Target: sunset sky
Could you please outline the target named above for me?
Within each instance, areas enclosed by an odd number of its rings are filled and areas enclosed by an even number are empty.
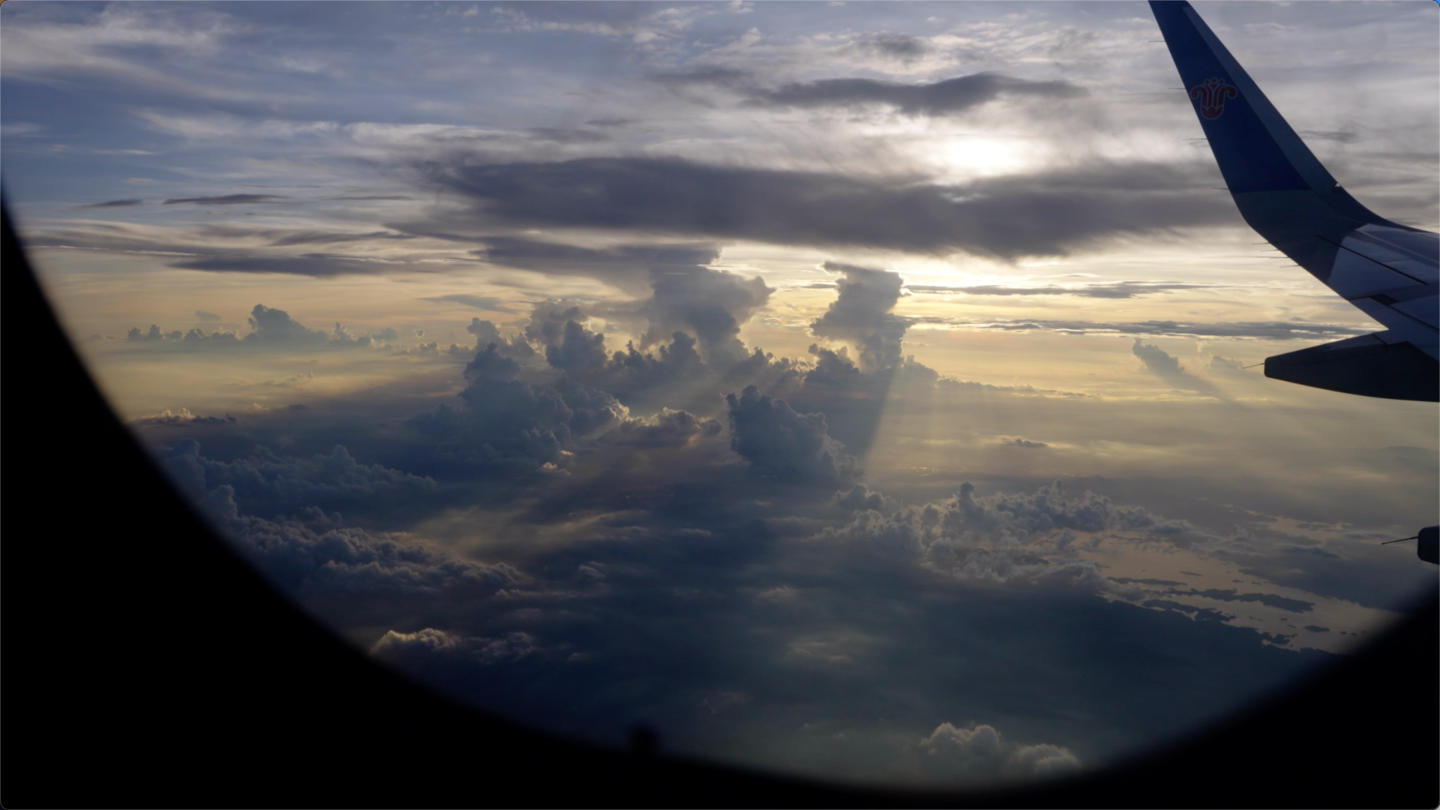
[[[656,729],[664,750],[804,775],[908,785],[1040,778],[1105,764],[1198,728],[1344,654],[1436,586],[1436,570],[1395,540],[1436,522],[1440,429],[1434,404],[1361,398],[1265,379],[1265,357],[1381,328],[1267,245],[1239,218],[1145,3],[71,3],[10,0],[0,12],[0,139],[6,201],[57,312],[103,389],[177,483],[277,585],[373,656],[485,707],[561,734],[619,744],[638,721]],[[1327,167],[1362,204],[1403,225],[1440,230],[1440,6],[1415,3],[1195,3],[1195,7]]]

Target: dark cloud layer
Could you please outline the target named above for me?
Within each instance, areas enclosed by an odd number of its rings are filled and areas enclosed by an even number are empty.
[[[933,316],[915,316],[911,322],[961,326],[972,328],[1014,331],[1044,330],[1082,334],[1092,333],[1176,337],[1250,338],[1268,340],[1304,339],[1309,340],[1341,337],[1368,333],[1374,330],[1357,326],[1297,321],[1273,321],[1222,323],[1179,322],[1175,321],[1107,322],[1064,320],[1020,320],[980,322]]]
[[[961,187],[918,183],[913,178],[873,179],[836,174],[715,166],[668,158],[589,158],[548,163],[525,162],[489,163],[460,155],[451,160],[415,164],[422,183],[471,199],[478,213],[504,223],[530,227],[572,227],[655,232],[715,238],[742,238],[781,244],[854,245],[936,254],[964,251],[1006,259],[1037,255],[1058,255],[1103,237],[1233,221],[1235,215],[1227,200],[1192,193],[1204,183],[1203,174],[1161,164],[1092,162],[1078,169],[983,179]],[[489,248],[493,261],[508,261],[503,241]]]
[[[290,198],[280,195],[256,194],[232,194],[230,195],[168,199],[164,201],[164,205],[185,204],[192,204],[209,206],[220,205],[234,205],[266,203]]]
[[[235,253],[216,255],[173,262],[169,266],[181,269],[215,272],[270,273],[318,277],[330,277],[344,275],[371,275],[416,270],[414,266],[327,253],[308,253],[295,256],[281,255],[266,256]]]
[[[959,113],[1001,97],[1046,99],[1069,99],[1088,95],[1084,89],[1065,81],[1029,81],[992,73],[981,73],[928,84],[910,84],[859,78],[828,79],[813,82],[788,84],[774,90],[758,90],[751,93],[752,102],[768,105],[798,107],[847,106],[874,104],[891,106],[908,115],[942,115]],[[917,51],[913,39],[874,40],[874,47],[892,55],[912,55]]]
[[[1032,287],[1015,287],[999,285],[982,285],[963,287],[936,285],[906,285],[905,290],[915,293],[978,295],[991,296],[1054,296],[1058,295],[1107,299],[1126,299],[1149,294],[1182,290],[1209,288],[1213,285],[1192,284],[1176,282],[1144,282],[1122,281],[1111,283],[1089,284],[1077,287],[1064,287],[1052,285]]]
[[[715,260],[719,254],[718,246],[711,244],[631,245],[602,248],[588,248],[516,237],[488,236],[477,239],[457,237],[466,241],[483,241],[486,247],[476,253],[489,262],[548,274],[587,277],[607,283],[627,292],[645,295],[655,279],[674,273],[689,273]]]
[[[85,209],[94,209],[117,208],[130,207],[142,205],[144,200],[136,198],[134,199],[123,199],[78,206],[78,208]]]

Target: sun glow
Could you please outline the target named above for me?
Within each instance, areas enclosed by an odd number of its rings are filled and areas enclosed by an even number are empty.
[[[988,137],[972,136],[963,136],[949,140],[942,149],[946,159],[942,162],[958,177],[973,178],[999,175],[1013,172],[1023,167],[1025,161],[1023,151],[1018,144]]]

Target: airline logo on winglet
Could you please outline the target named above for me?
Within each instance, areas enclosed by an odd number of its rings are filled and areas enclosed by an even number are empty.
[[[1221,78],[1211,78],[1190,89],[1189,94],[1191,98],[1200,102],[1200,111],[1204,118],[1211,120],[1218,118],[1223,114],[1226,99],[1236,97],[1239,93],[1236,87],[1229,85]]]

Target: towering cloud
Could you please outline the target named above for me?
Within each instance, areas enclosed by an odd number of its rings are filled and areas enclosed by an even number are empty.
[[[894,370],[901,361],[902,341],[910,322],[891,313],[900,297],[903,279],[896,273],[831,262],[827,262],[824,269],[843,274],[838,283],[839,295],[822,317],[812,323],[811,332],[817,336],[846,342],[856,348],[859,370],[869,373]]]
[[[741,326],[766,304],[774,290],[758,277],[748,279],[731,273],[694,266],[657,272],[652,279],[653,296],[643,307],[650,320],[650,329],[644,341],[648,344],[682,329],[692,332],[698,340],[701,355],[709,365],[723,371],[745,359],[748,353],[738,336]]]
[[[1157,346],[1144,343],[1137,337],[1132,347],[1132,353],[1144,363],[1147,369],[1172,387],[1187,390],[1225,400],[1223,393],[1209,381],[1196,377],[1186,371],[1177,358],[1170,355]]]

